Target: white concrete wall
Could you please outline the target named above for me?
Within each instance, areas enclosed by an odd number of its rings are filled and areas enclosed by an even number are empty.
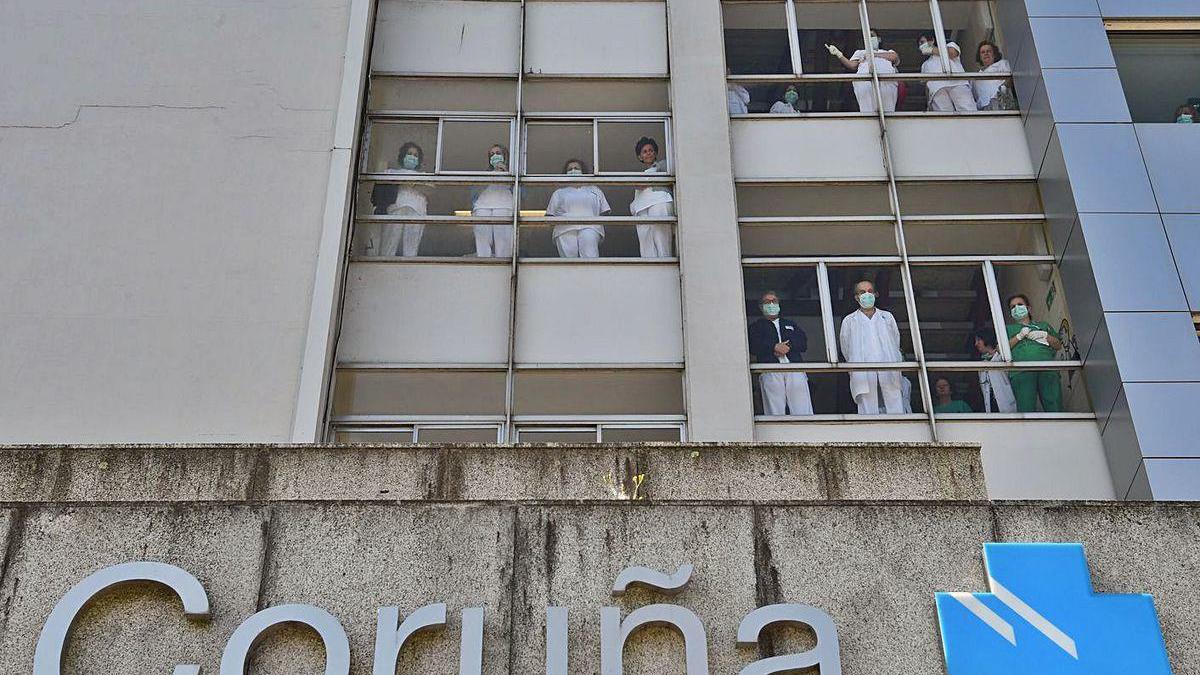
[[[532,1],[526,4],[526,72],[542,74],[615,74],[666,75],[668,71],[666,9],[664,2],[599,2],[592,0],[573,2],[556,0],[552,2]]]
[[[897,117],[888,120],[888,128],[897,178],[980,177],[992,178],[1009,177],[1025,178],[1035,174],[1020,116],[969,116],[951,117]]]
[[[813,178],[828,179],[861,178],[886,179],[878,120],[869,117],[835,118],[793,118],[738,118],[731,121],[734,176],[739,179],[756,178]]]
[[[71,3],[14,0],[0,4],[0,62],[4,63],[5,94],[0,101],[0,358],[0,442],[213,441],[274,441],[288,438],[306,328],[347,30],[349,0],[213,0],[203,3],[164,3],[147,0],[95,0]]]

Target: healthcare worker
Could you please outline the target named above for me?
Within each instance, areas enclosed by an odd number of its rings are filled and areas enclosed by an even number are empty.
[[[761,296],[759,305],[762,317],[749,326],[749,341],[751,353],[756,363],[794,363],[802,361],[802,355],[807,349],[807,334],[793,322],[781,317],[778,296],[774,291],[768,291]],[[759,379],[765,415],[774,416],[792,415],[797,416],[813,414],[808,377],[804,372],[763,372]]]
[[[559,187],[551,196],[546,212],[547,216],[558,217],[583,218],[597,217],[610,211],[610,207],[602,191],[593,185]],[[599,258],[599,245],[604,236],[604,226],[595,224],[557,225],[551,231],[561,258]],[[569,159],[564,166],[564,173],[573,177],[582,176],[587,168],[584,162],[577,159]]]
[[[636,217],[649,218],[669,218],[675,215],[673,197],[670,191],[661,186],[646,186],[634,189],[634,197],[630,207],[630,213]],[[636,228],[639,240],[641,257],[646,258],[672,257],[672,229],[670,224],[638,224]],[[659,146],[653,138],[643,137],[635,145],[635,153],[641,163],[645,166],[644,173],[666,173],[665,161],[659,159]]]
[[[788,85],[783,96],[783,100],[778,101],[773,104],[770,110],[770,114],[791,114],[799,112],[795,106],[799,98],[797,87],[794,85]]]
[[[871,63],[874,63],[875,70],[879,75],[896,74],[900,56],[894,51],[880,49],[881,43],[877,34],[873,29],[870,34],[870,42],[869,49],[857,50],[848,60],[837,46],[829,44],[825,45],[830,54],[838,58],[847,69],[855,71],[861,75],[871,73]],[[854,81],[853,86],[860,112],[878,112],[878,107],[871,81]],[[885,112],[895,112],[897,103],[899,87],[897,81],[880,81],[880,94]]]
[[[946,81],[926,81],[929,110],[937,112],[974,111],[978,110],[971,82],[963,80],[950,80]],[[921,68],[923,74],[940,74],[945,72],[935,36],[930,33],[920,36],[918,47],[921,53],[927,57]],[[951,41],[946,43],[951,73],[966,73],[961,61],[961,50],[955,42]]]
[[[413,257],[417,256],[421,239],[425,228],[425,223],[392,223],[388,222],[381,225],[380,248],[374,255]],[[429,186],[413,183],[403,183],[398,185],[395,201],[386,207],[386,214],[405,217],[426,216],[428,205],[426,191]],[[420,174],[423,163],[423,151],[420,146],[413,142],[406,142],[401,147],[398,154],[398,167],[387,167],[383,173]]]
[[[507,185],[494,184],[474,189],[472,195],[472,215],[477,217],[508,218],[513,217],[514,201],[512,186]],[[498,257],[503,258],[511,256],[513,247],[513,226],[509,224],[483,224],[474,226],[474,231],[477,257],[483,258]],[[489,169],[494,172],[508,173],[508,151],[503,145],[495,144],[488,149]]]
[[[995,369],[987,369],[979,372],[979,382],[983,395],[985,412],[992,412],[993,398],[996,405],[996,411],[1000,413],[1012,413],[1017,412],[1017,405],[1008,376],[1003,371]],[[983,360],[998,363],[1003,362],[1003,358],[997,347],[994,331],[984,330],[975,333],[975,346]]]
[[[886,363],[903,361],[898,326],[891,312],[877,308],[875,288],[871,281],[863,280],[854,285],[854,297],[860,309],[843,318],[840,330],[840,346],[845,359],[851,363]],[[881,406],[887,414],[905,414],[907,409],[904,398],[903,376],[897,371],[864,372],[857,371],[850,373],[850,389],[860,415],[880,414]]]
[[[734,82],[727,82],[727,106],[729,114],[746,114],[748,111],[748,105],[751,99],[749,91],[743,86]],[[731,74],[730,68],[727,68],[727,76]]]
[[[1175,123],[1190,124],[1197,122],[1197,112],[1195,108],[1187,103],[1178,107],[1175,113]]]
[[[959,399],[954,399],[951,383],[945,377],[936,379],[934,387],[935,402],[934,403],[934,412],[938,414],[957,413],[972,413],[973,411],[967,403]]]
[[[995,80],[975,80],[974,89],[977,106],[979,110],[1004,110],[1010,107],[1004,103],[1001,94],[1002,88],[1008,90],[1007,81],[1003,79]],[[1012,74],[1011,64],[1003,56],[998,46],[993,42],[986,40],[980,43],[977,49],[977,60],[983,73],[995,73]]]
[[[1006,326],[1013,361],[1053,361],[1063,345],[1057,333],[1048,323],[1032,321],[1028,298],[1021,293],[1008,298],[1009,313],[1016,322]],[[1040,398],[1042,412],[1060,412],[1062,408],[1061,379],[1057,371],[1015,371],[1008,374],[1019,412],[1036,412]]]

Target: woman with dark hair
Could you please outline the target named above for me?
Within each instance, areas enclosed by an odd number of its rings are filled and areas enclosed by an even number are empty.
[[[1007,324],[1007,333],[1013,362],[1031,361],[1036,362],[1047,362],[1055,360],[1058,353],[1064,346],[1057,332],[1048,323],[1034,321],[1030,313],[1030,302],[1024,294],[1016,294],[1009,297],[1007,304],[1015,323]],[[1018,410],[1022,412],[1036,412],[1040,398],[1042,412],[1060,412],[1062,408],[1061,380],[1058,371],[1013,371],[1008,374]]]
[[[675,215],[672,193],[661,186],[650,185],[634,189],[634,198],[630,206],[630,213],[636,217],[651,218],[669,218]],[[640,224],[636,226],[640,247],[640,256],[646,258],[672,257],[672,229],[670,224]],[[643,136],[635,145],[635,152],[640,162],[646,167],[643,173],[666,173],[665,161],[659,159],[659,147],[656,140]]]
[[[783,95],[782,100],[775,102],[769,111],[770,114],[793,114],[799,112],[795,106],[799,98],[798,88],[793,84],[789,84],[786,88]]]
[[[960,80],[931,81],[925,82],[928,95],[928,110],[936,112],[961,112],[974,111],[978,109],[971,82]],[[919,40],[919,51],[927,57],[921,68],[923,74],[938,74],[946,72],[935,33],[929,32],[922,34]],[[951,73],[966,73],[961,61],[961,51],[957,43],[949,41],[945,43]]]
[[[407,222],[389,222],[382,224],[378,250],[372,252],[378,256],[394,256],[413,257],[417,255],[425,227],[425,223]],[[402,183],[397,185],[395,200],[386,206],[387,215],[409,218],[427,215],[428,204],[425,186],[413,183]],[[401,147],[398,154],[397,165],[386,168],[383,173],[415,174],[420,173],[423,162],[423,151],[419,145],[413,142],[406,142]]]
[[[1191,104],[1186,104],[1179,106],[1175,112],[1175,122],[1187,124],[1197,122],[1197,111]]]
[[[502,184],[492,184],[472,191],[472,215],[477,217],[512,218],[514,209],[514,197],[512,187]],[[485,258],[494,257],[504,258],[512,256],[513,244],[513,226],[509,224],[482,224],[474,226],[477,257]],[[500,144],[494,144],[488,148],[488,167],[492,172],[508,173],[508,149]]]
[[[1003,98],[1012,98],[1000,95],[1002,89],[1008,94],[1006,80],[976,80],[975,85],[975,96],[979,110],[1002,110],[1014,107],[1003,102]],[[980,72],[987,73],[1001,73],[1008,74],[1012,72],[1011,66],[995,43],[989,40],[983,40],[977,48],[977,61],[980,67]]]
[[[551,217],[592,218],[608,213],[611,209],[602,191],[594,185],[571,185],[557,189],[552,195],[547,206],[546,215]],[[604,236],[604,228],[601,224],[588,224],[556,225],[551,232],[561,258],[599,258],[599,245]],[[580,159],[570,159],[564,165],[563,173],[572,177],[581,176],[587,172],[586,164]]]

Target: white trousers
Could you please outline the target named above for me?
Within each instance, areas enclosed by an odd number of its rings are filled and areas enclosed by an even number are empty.
[[[601,239],[600,233],[592,229],[583,229],[562,233],[554,238],[560,257],[567,258],[599,258],[599,243]]]
[[[419,246],[425,229],[425,224],[413,223],[383,223],[381,227],[380,240],[380,249],[374,254],[380,256],[393,256],[414,257],[418,255]],[[389,215],[413,216],[426,214],[421,214],[411,207],[389,208]]]
[[[979,110],[969,83],[940,88],[929,100],[929,110],[937,112],[972,111]]]
[[[672,227],[668,224],[647,224],[636,226],[640,247],[640,257],[647,258],[672,257]],[[673,201],[654,205],[640,211],[636,215],[640,217],[657,218],[671,217],[675,214]]]
[[[903,395],[902,376],[899,372],[857,372],[852,375],[860,377],[867,382],[870,388],[867,392],[855,398],[859,415],[875,415],[880,414],[880,399],[882,399],[883,409],[887,414],[900,415],[906,412]]]
[[[477,257],[486,258],[494,257],[503,258],[511,257],[513,248],[513,229],[511,225],[488,224],[474,226],[474,232]],[[513,214],[512,208],[476,208],[472,215],[480,217],[500,217],[511,218]]]
[[[767,372],[760,375],[760,387],[763,400],[764,414],[770,416],[781,416],[789,414],[793,416],[812,415],[813,411],[808,378],[806,373],[776,372]]]
[[[852,84],[857,99],[860,112],[874,113],[879,111],[871,82],[857,81]],[[884,107],[884,112],[889,113],[896,111],[898,96],[898,82],[880,82],[880,92]]]

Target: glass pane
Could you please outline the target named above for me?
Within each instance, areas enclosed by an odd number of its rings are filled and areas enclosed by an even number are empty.
[[[371,78],[367,109],[371,111],[389,110],[426,111],[516,112],[517,84],[515,80],[488,78],[411,78],[376,76]],[[464,90],[469,91],[469,96],[463,96]]]
[[[903,290],[903,278],[899,265],[857,265],[853,266],[829,266],[829,272],[836,334],[840,337],[842,324],[845,318],[859,311],[859,305],[855,295],[855,286],[864,281],[871,282],[876,298],[876,308],[890,312],[897,325],[902,356],[905,361],[916,361],[912,344],[907,305]],[[839,346],[842,360],[848,358],[844,344]],[[864,361],[879,360],[873,357]]]
[[[594,150],[592,121],[584,122],[545,123],[541,122],[527,124],[525,173],[535,175],[566,174],[565,164],[570,160],[577,160],[582,162],[583,173],[587,174],[592,172]]]
[[[793,72],[791,59],[785,3],[781,0],[776,2],[738,3],[724,2],[722,6],[726,61],[730,74],[787,74]]]
[[[913,256],[932,255],[1044,255],[1048,253],[1044,221],[1022,222],[992,222],[916,223],[908,221],[904,225],[908,253]]]
[[[510,259],[513,228],[511,221],[505,224],[432,224],[404,221],[389,222],[359,222],[355,226],[352,254],[358,258],[449,257]]]
[[[857,2],[838,1],[834,2],[815,2],[808,0],[800,0],[795,3],[800,51],[804,74],[831,73],[843,74],[850,71],[827,50],[826,45],[836,45],[849,58],[862,42],[862,31]]]
[[[637,145],[642,138],[653,140],[658,149],[655,162],[659,173],[670,173],[671,169],[669,162],[670,152],[666,145],[665,122],[656,120],[630,122],[599,122],[599,149],[598,172],[643,173],[649,168],[638,156]]]
[[[790,383],[795,391],[804,392],[806,383],[814,415],[851,415],[859,413],[858,405],[850,390],[850,373],[839,373],[810,372]],[[923,414],[923,406],[916,372],[906,372],[884,376],[889,385],[886,402],[879,397],[879,389],[875,388],[877,414]],[[755,376],[754,397],[756,415],[765,415],[762,382],[762,376],[767,374],[761,373]],[[800,374],[791,372],[783,374],[770,374],[775,377],[794,377]],[[768,382],[768,391],[777,390],[777,386]],[[889,412],[887,403],[892,403],[893,409]]]
[[[515,389],[515,408],[518,415],[544,415],[683,414],[682,377],[680,371],[646,370],[604,371],[586,370],[526,370],[516,372]]]
[[[762,185],[742,184],[736,185],[738,213],[739,217],[822,216],[879,216],[890,217],[891,211],[886,184],[861,183],[856,184],[788,185]]]
[[[418,431],[418,439],[420,443],[429,444],[456,443],[496,443],[498,438],[498,428],[479,429],[447,428],[436,428],[420,427]]]
[[[961,46],[962,50],[961,60],[967,72],[991,72],[999,74],[1012,73],[1012,67],[1005,55],[1009,48],[1016,45],[1003,45],[996,34],[991,2],[984,0],[941,0],[940,5],[943,24],[949,39]],[[1017,101],[1011,80],[977,80],[972,84],[977,105],[982,110],[1017,109]],[[1004,92],[1000,91],[1003,84]]]
[[[1174,122],[1180,113],[1191,112],[1187,109],[1180,110],[1181,106],[1200,107],[1200,35],[1192,33],[1135,33],[1131,34],[1110,34],[1109,38],[1132,118],[1134,122]]]
[[[1092,412],[1081,370],[1021,371],[1017,369],[983,370],[976,372],[945,372],[931,371],[931,393],[934,403],[934,411],[940,415],[950,415],[958,413],[1035,413],[1054,412],[1087,413]]]
[[[622,428],[604,427],[601,431],[602,442],[679,442],[681,438],[681,432],[679,428]]]
[[[608,224],[597,226],[603,229],[603,236],[596,238],[596,248],[601,258],[672,257],[659,255],[657,248],[654,255],[642,256],[642,240],[657,236],[659,241],[666,241],[670,252],[674,253],[674,227],[669,224],[656,224],[644,226],[655,229],[638,233],[637,226],[630,224]],[[553,234],[557,227],[551,223],[523,223],[520,232],[520,258],[536,258],[581,257],[572,255],[571,245],[582,246],[578,238],[560,248],[558,239]],[[572,233],[563,233],[566,237]]]
[[[897,184],[902,212],[906,217],[916,215],[1032,214],[1042,214],[1042,206],[1037,183],[1025,181],[984,181],[910,182],[906,181]]]
[[[489,161],[493,147],[499,147],[507,163],[510,140],[510,122],[506,120],[500,121],[461,121],[447,120],[443,124],[441,171],[460,171],[493,172],[494,168]]]
[[[816,267],[788,267],[784,268],[745,268],[744,273],[745,298],[751,362],[760,363],[781,363],[772,350],[777,342],[771,342],[771,338],[780,334],[775,326],[766,320],[761,306],[766,294],[771,293],[780,307],[780,316],[785,322],[795,324],[794,337],[788,340],[789,352],[786,356],[787,362],[795,363],[803,361],[826,362],[827,358]]]
[[[1020,294],[1028,299],[1029,317],[1042,329],[1049,328],[1049,332],[1063,344],[1058,350],[1049,338],[1042,340],[1052,344],[1036,344],[1028,338],[1022,340],[1013,349],[1013,360],[1050,360],[1061,359],[1076,360],[1080,358],[1074,327],[1071,321],[1061,281],[1054,265],[1048,264],[1024,265],[999,265],[995,266],[999,292],[1009,333],[1014,334],[1020,330],[1019,322],[1011,314],[1010,309],[1014,296]]]
[[[568,187],[567,185],[541,184],[524,184],[521,191],[521,201],[522,217],[536,217],[545,216],[547,207],[554,193],[559,189]],[[606,185],[594,185],[604,197],[611,211],[603,214],[609,216],[630,216],[630,206],[634,198],[635,186],[615,185]]]
[[[391,430],[336,430],[334,436],[334,443],[345,444],[409,444],[413,443],[413,435],[411,431]]]
[[[522,443],[561,443],[572,444],[597,442],[595,430],[587,431],[543,431],[520,429],[518,441]]]
[[[355,370],[338,368],[335,378],[333,416],[374,414],[403,416],[464,414],[493,415],[504,415],[505,384],[506,376],[505,372],[388,370],[378,369]]]
[[[381,173],[400,170],[405,167],[400,149],[404,147],[404,155],[414,154],[419,162],[413,171],[433,174],[437,144],[438,126],[436,121],[415,121],[393,122],[369,122],[366,134],[366,155],[361,170],[365,172]]]
[[[741,225],[740,236],[742,253],[744,257],[807,256],[833,256],[898,255],[893,223],[850,224],[838,223],[804,223],[785,225]]]
[[[886,0],[868,0],[867,7],[869,24],[872,30],[880,39],[880,49],[894,52],[900,58],[894,69],[903,72],[921,72],[922,64],[929,58],[922,53],[919,47],[922,35],[933,37],[933,24],[929,2]]]
[[[388,215],[390,211],[398,213],[400,209],[391,207],[398,206],[408,206],[416,212],[410,215],[471,216],[477,207],[489,211],[478,215],[511,217],[512,181],[482,183],[471,185],[459,185],[437,184],[417,180],[402,183],[375,183],[368,181],[360,181],[356,200],[356,211],[359,216],[376,215]],[[409,190],[404,195],[406,199],[400,200],[400,190]],[[484,196],[489,187],[493,188]],[[507,207],[500,205],[506,203]]]
[[[790,84],[781,83],[744,85],[746,92],[749,96],[748,113],[792,114],[797,113],[858,113],[859,109],[852,82],[815,82],[807,81]],[[797,99],[793,105],[786,102],[787,92],[792,89],[796,91]],[[743,86],[734,83],[729,86]]]
[[[975,347],[975,332],[984,329],[991,330],[991,313],[981,264],[957,266],[912,266],[911,271],[925,356],[928,361],[973,361],[981,358]]]
[[[526,79],[523,84],[523,108],[527,115],[552,112],[666,112],[670,110],[669,84],[666,80],[652,79],[621,80],[581,79]]]

